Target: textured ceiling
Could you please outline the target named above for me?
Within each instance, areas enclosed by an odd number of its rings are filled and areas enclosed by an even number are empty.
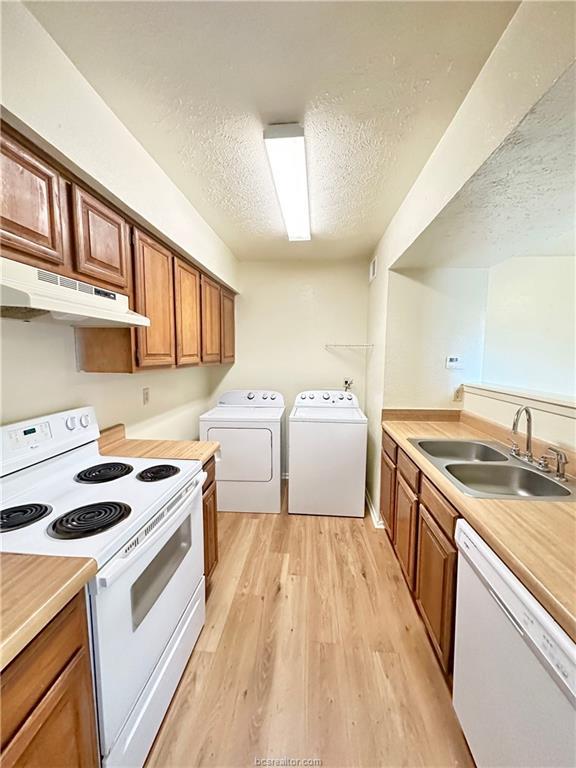
[[[93,86],[240,259],[367,257],[441,136],[515,10],[517,2],[263,2],[31,2],[29,8]],[[263,124],[281,122],[303,121],[307,143],[313,240],[308,243],[287,243],[262,142]]]
[[[456,267],[478,267],[489,266],[512,256],[575,256],[576,198],[576,65],[573,65],[531,110],[517,127],[395,264],[395,268],[447,266]]]

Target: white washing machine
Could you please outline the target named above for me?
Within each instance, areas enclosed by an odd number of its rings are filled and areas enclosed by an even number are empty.
[[[367,420],[354,394],[339,390],[316,390],[299,393],[289,418],[289,513],[299,514],[364,517],[367,437]]]
[[[221,395],[215,408],[200,416],[200,439],[218,441],[221,446],[219,460],[216,465],[218,511],[279,513],[281,509],[281,445],[284,398],[279,392],[265,390],[232,390]]]

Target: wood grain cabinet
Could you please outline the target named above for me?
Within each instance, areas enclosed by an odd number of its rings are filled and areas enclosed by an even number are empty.
[[[3,671],[0,684],[3,705],[1,712],[2,768],[59,768],[63,766],[77,766],[81,768],[92,768],[99,765],[95,713],[84,596],[80,594],[69,603],[48,625]]]
[[[130,262],[129,229],[125,219],[95,197],[75,184],[72,187],[75,252],[75,270],[80,275],[86,276],[86,279],[95,278],[112,285],[119,290],[126,292],[129,286]]]
[[[393,542],[399,562],[409,587],[412,591],[414,584],[417,528],[418,508],[418,497],[401,474],[397,472],[396,482],[394,535]]]
[[[215,475],[215,461],[213,456],[207,463],[204,468],[208,476],[204,484],[203,493],[203,513],[204,535],[204,573],[208,581],[218,561],[218,536],[217,513],[217,499]]]
[[[170,251],[142,232],[135,230],[134,243],[135,308],[137,312],[150,318],[150,327],[137,327],[137,361],[139,367],[155,367],[176,364],[173,268],[173,257]]]
[[[235,295],[223,289],[221,291],[221,363],[233,363],[235,359]]]
[[[430,639],[445,672],[450,672],[453,641],[454,613],[454,604],[456,581],[457,550],[435,521],[425,506],[420,503],[418,519],[418,536],[415,596],[418,607],[429,634]]]
[[[0,241],[4,254],[37,266],[64,265],[60,201],[59,176],[50,166],[3,134],[0,141],[1,177],[2,185],[0,211]]]
[[[176,362],[178,366],[189,365],[198,365],[201,361],[201,311],[200,288],[200,274],[198,270],[179,259],[174,260],[174,270],[176,339]]]
[[[380,505],[380,512],[390,539],[394,541],[395,525],[395,506],[396,484],[396,467],[387,454],[382,448],[381,457],[381,482]]]
[[[201,281],[202,329],[201,357],[203,363],[221,363],[221,290],[219,284],[202,274]]]

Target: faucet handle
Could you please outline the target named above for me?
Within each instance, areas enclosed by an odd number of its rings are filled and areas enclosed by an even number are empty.
[[[568,462],[569,464],[566,452],[553,446],[549,446],[548,450],[556,460],[556,478],[562,480],[566,480],[566,476],[565,471]]]
[[[508,438],[508,441],[511,445],[511,455],[515,457],[519,457],[521,454],[520,452],[518,443],[514,439]]]

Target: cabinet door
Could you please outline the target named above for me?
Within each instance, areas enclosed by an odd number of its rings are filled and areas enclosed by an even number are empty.
[[[455,582],[457,552],[454,546],[435,522],[426,508],[420,503],[419,510],[416,586],[415,591],[416,601],[434,647],[444,670],[449,673],[451,658],[453,637]]]
[[[381,455],[381,481],[380,504],[380,510],[381,516],[385,524],[387,532],[391,540],[394,541],[395,515],[395,499],[396,477],[396,467],[383,449]]]
[[[33,257],[30,261],[34,264],[36,259],[49,265],[63,264],[62,232],[58,175],[50,167],[14,142],[3,135],[1,141],[1,172],[2,190],[0,206],[0,243],[6,251]]]
[[[85,650],[81,650],[73,658],[56,679],[45,696],[31,712],[18,731],[5,748],[2,755],[2,768],[45,768],[65,766],[77,766],[81,768],[95,768],[99,763],[96,746],[95,720],[89,656]]]
[[[178,365],[190,365],[199,364],[201,357],[200,340],[200,275],[198,271],[179,259],[175,259],[174,264],[176,339],[176,361]]]
[[[411,591],[414,586],[415,557],[416,551],[417,521],[418,510],[417,509],[418,501],[417,497],[399,472],[397,472],[395,508],[394,544],[399,561]]]
[[[221,298],[221,293],[220,286],[202,274],[201,282],[202,324],[202,339],[201,354],[203,363],[219,363],[221,360],[221,310],[220,306]]]
[[[137,327],[137,360],[140,367],[173,365],[175,360],[174,303],[173,280],[173,256],[169,251],[147,236],[136,230],[135,235],[135,301],[136,311],[147,316],[150,320],[150,327]]]
[[[129,268],[129,244],[128,225],[122,217],[80,187],[73,185],[73,211],[75,246],[75,267],[78,274],[96,278],[111,284],[120,289],[126,290],[128,286]]]
[[[221,363],[233,363],[235,359],[235,299],[234,295],[223,290],[221,292]]]
[[[214,481],[203,495],[204,548],[204,573],[207,579],[211,574],[218,561],[218,544],[216,484]]]

